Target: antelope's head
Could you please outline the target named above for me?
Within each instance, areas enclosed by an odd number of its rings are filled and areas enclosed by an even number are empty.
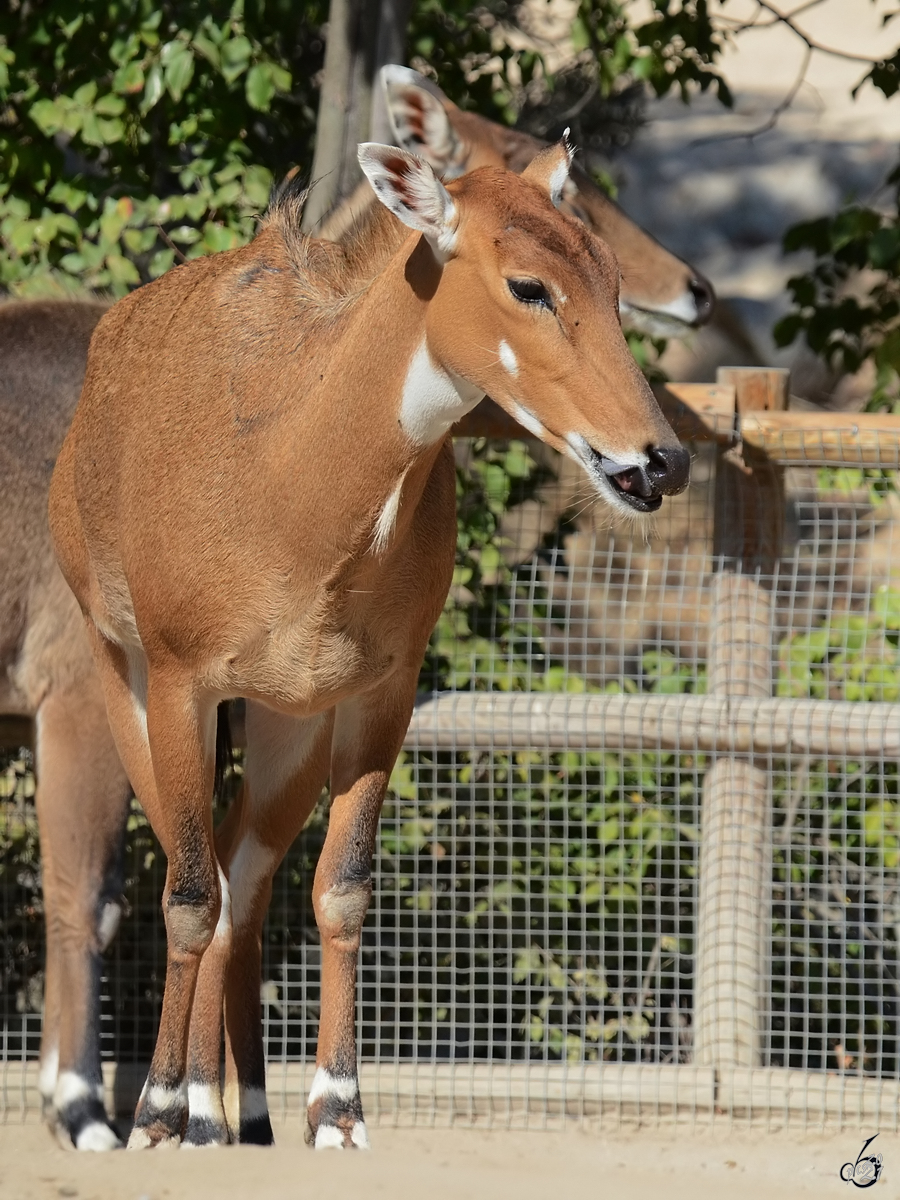
[[[429,367],[450,383],[488,393],[525,428],[581,464],[602,496],[621,514],[648,513],[660,508],[663,495],[680,492],[688,485],[689,457],[666,422],[624,339],[618,315],[619,272],[614,254],[586,226],[559,211],[572,154],[564,142],[547,149],[520,175],[486,166],[444,186],[427,163],[401,150],[371,144],[360,147],[360,162],[379,199],[406,225],[425,234],[407,260],[406,280],[427,303],[424,344]]]
[[[696,270],[669,252],[624,214],[582,169],[573,164],[563,189],[562,209],[583,221],[611,247],[617,257],[621,274],[620,311],[625,324],[654,336],[681,337],[710,320],[716,298],[712,285]],[[548,145],[536,138],[459,109],[432,82],[410,68],[390,64],[381,69],[380,76],[384,100],[398,145],[425,159],[446,181],[483,166],[500,166],[519,173]]]

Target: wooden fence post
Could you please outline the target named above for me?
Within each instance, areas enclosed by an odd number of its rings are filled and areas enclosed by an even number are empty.
[[[770,918],[768,909],[771,841],[770,798],[767,773],[747,758],[720,757],[705,775],[702,800],[699,897],[696,937],[694,1012],[694,1064],[721,1069],[762,1066],[761,1004],[766,966]],[[716,696],[769,698],[772,694],[772,580],[780,558],[784,517],[783,470],[758,450],[738,445],[734,450],[720,450],[717,463],[714,544],[716,571],[713,579],[708,654],[708,691]],[[736,416],[754,410],[780,411],[788,407],[789,379],[788,371],[730,368],[719,370],[717,383],[735,388]],[[727,1086],[719,1098],[727,1108],[729,1101]]]

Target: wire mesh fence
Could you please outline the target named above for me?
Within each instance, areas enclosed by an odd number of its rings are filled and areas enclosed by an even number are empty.
[[[691,487],[666,503],[652,531],[611,529],[574,464],[531,441],[458,440],[460,552],[453,588],[422,673],[421,697],[382,818],[372,900],[363,943],[358,993],[362,1088],[371,1116],[403,1122],[489,1120],[506,1125],[595,1116],[712,1120],[718,1111],[767,1121],[900,1123],[900,797],[900,569],[897,422],[813,429],[805,414],[746,420],[743,449],[722,438],[696,442]],[[8,759],[0,811],[0,1038],[0,1108],[10,1120],[37,1107],[33,1084],[40,1032],[42,949],[40,874],[29,760]],[[312,875],[328,822],[324,801],[278,873],[266,930],[262,992],[271,1104],[275,1115],[302,1111],[311,1075],[319,1013],[319,945],[310,899]],[[164,867],[153,835],[135,808],[127,836],[127,916],[108,958],[103,1001],[103,1053],[119,1066],[115,1103],[126,1112],[155,1037],[164,973],[164,937],[158,908]],[[764,547],[745,532],[776,523],[777,554]],[[752,457],[766,452],[769,476]]]

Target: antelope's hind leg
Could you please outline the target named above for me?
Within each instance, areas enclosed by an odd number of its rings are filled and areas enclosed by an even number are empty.
[[[369,1145],[359,1091],[355,1026],[357,965],[361,933],[372,892],[371,869],[379,817],[390,775],[411,716],[418,671],[400,671],[377,691],[340,702],[336,710],[331,769],[332,802],[327,836],[315,875],[313,899],[321,943],[321,1016],[316,1059],[317,1069],[308,1101],[306,1141],[317,1149],[367,1149]]]
[[[93,673],[76,691],[52,691],[41,704],[37,720],[37,779],[36,802],[40,833],[47,939],[44,1031],[42,1039],[40,1085],[46,1116],[60,1136],[80,1150],[109,1150],[122,1144],[104,1109],[100,1054],[100,997],[101,957],[115,934],[121,913],[122,849],[130,788],[112,740],[98,679]]]
[[[217,848],[229,879],[231,918],[231,946],[225,973],[225,1024],[226,1078],[224,1104],[231,1141],[268,1145],[273,1139],[266,1097],[260,997],[262,928],[271,895],[273,874],[311,813],[327,779],[333,720],[332,712],[302,720],[274,712],[259,704],[248,700],[246,719],[247,744],[242,792],[217,833]],[[205,958],[194,1012],[213,1012],[214,997],[201,999],[201,987],[207,980]],[[192,1050],[196,1025],[192,1023]]]

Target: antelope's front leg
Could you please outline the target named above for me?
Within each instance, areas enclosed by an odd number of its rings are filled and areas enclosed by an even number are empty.
[[[384,690],[343,702],[337,707],[332,750],[331,787],[333,796],[328,832],[314,880],[313,901],[321,942],[321,1013],[316,1062],[317,1068],[308,1102],[306,1141],[317,1148],[369,1148],[359,1092],[355,1027],[356,974],[361,932],[372,892],[371,869],[378,820],[391,771],[409,721],[416,683],[413,675],[399,689],[395,680],[388,696]]]

